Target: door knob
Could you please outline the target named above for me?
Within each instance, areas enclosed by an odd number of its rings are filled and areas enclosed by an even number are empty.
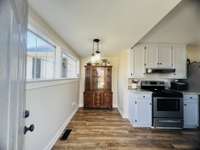
[[[24,133],[25,135],[28,131],[33,132],[35,128],[35,126],[33,124],[28,127],[26,125],[24,128]]]
[[[26,110],[25,109],[24,117],[27,118],[30,116],[30,111]]]

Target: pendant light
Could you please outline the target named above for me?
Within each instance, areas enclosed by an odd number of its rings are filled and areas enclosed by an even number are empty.
[[[96,43],[96,54],[95,52],[96,57],[96,61],[100,61],[101,59],[101,54],[99,48],[99,44],[100,40],[98,39],[94,39],[94,40]]]
[[[94,64],[96,60],[95,61],[96,58],[95,57],[94,44],[94,39],[93,42],[93,46],[92,50],[91,63]]]
[[[99,62],[101,59],[101,54],[99,48],[99,44],[100,40],[98,39],[93,39],[93,46],[91,59],[91,63],[93,64]],[[96,52],[95,49],[95,44],[96,46]]]

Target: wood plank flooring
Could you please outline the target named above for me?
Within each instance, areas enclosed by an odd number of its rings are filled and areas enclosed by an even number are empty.
[[[145,129],[133,128],[127,120],[122,118],[117,110],[115,109],[111,111],[105,110],[86,110],[81,108],[75,115],[67,127],[73,129],[67,141],[58,141],[52,150],[171,150],[176,149],[183,150],[196,150],[200,149],[200,130],[172,130],[172,131],[153,129]]]

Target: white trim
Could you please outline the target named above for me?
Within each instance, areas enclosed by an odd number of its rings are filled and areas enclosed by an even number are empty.
[[[30,82],[26,83],[26,90],[31,90],[40,88],[44,88],[49,87],[56,86],[69,83],[74,82],[79,82],[79,79],[69,79],[71,80],[67,79],[61,79],[57,80],[46,80],[38,81]]]
[[[119,108],[118,106],[118,110],[120,114],[122,117],[122,118],[127,119],[128,117],[128,115],[124,114]]]
[[[51,150],[59,138],[62,134],[64,130],[71,120],[72,118],[78,110],[79,107],[77,107],[72,113],[70,116],[71,117],[68,117],[64,123],[60,128],[55,135],[51,140],[48,145],[43,149],[45,150]]]
[[[37,80],[27,80],[26,83],[32,83],[45,82],[51,82],[55,81],[68,80],[79,80],[79,78],[60,78],[56,79],[45,79],[39,80],[41,79]]]

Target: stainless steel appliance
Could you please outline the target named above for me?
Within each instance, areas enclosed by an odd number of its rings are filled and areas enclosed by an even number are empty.
[[[188,90],[188,82],[185,80],[175,80],[171,82],[171,89],[175,90],[184,91]]]
[[[152,97],[152,105],[153,103],[152,111],[153,121],[152,123],[154,127],[159,128],[182,128],[183,126],[183,97],[182,93],[173,90],[169,90],[165,89],[165,83],[161,81],[142,81],[141,84],[141,88],[146,90],[150,90],[153,92]]]

